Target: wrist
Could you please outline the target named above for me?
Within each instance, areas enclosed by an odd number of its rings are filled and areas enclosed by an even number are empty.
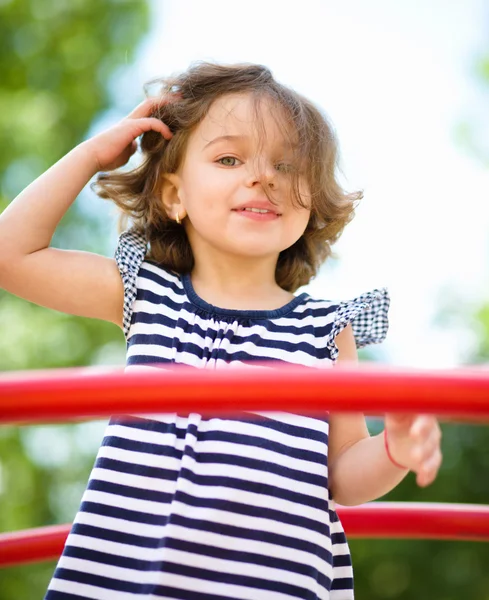
[[[393,457],[390,451],[388,440],[387,430],[385,428],[383,434],[384,440],[384,444],[386,452],[386,453],[391,463],[395,465],[398,468],[404,470],[410,470],[406,467],[397,462]]]
[[[98,161],[96,153],[92,143],[89,138],[74,148],[73,152],[77,154],[83,161],[90,173],[90,177],[92,177],[98,173],[101,169],[100,165]]]

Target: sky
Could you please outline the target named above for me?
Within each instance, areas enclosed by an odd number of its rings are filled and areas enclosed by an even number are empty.
[[[489,129],[483,106],[488,94],[475,75],[476,58],[489,48],[483,43],[489,29],[489,11],[483,0],[448,1],[440,0],[369,0],[307,0],[301,3],[275,0],[226,3],[213,0],[153,0],[152,30],[140,47],[136,63],[114,82],[114,94],[133,89],[135,103],[140,100],[142,85],[146,80],[184,70],[194,61],[257,62],[269,66],[277,79],[309,97],[329,115],[338,134],[341,156],[342,184],[350,191],[361,189],[365,192],[355,218],[334,248],[339,258],[329,263],[305,290],[315,297],[346,300],[376,287],[388,287],[392,300],[388,338],[375,352],[379,360],[396,365],[419,368],[449,368],[463,364],[473,344],[473,334],[458,325],[437,325],[437,315],[453,305],[466,311],[489,298],[489,172],[456,139],[458,124],[470,120],[480,132]]]

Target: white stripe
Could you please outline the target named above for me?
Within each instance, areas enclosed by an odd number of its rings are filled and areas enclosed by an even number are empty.
[[[171,574],[167,572],[153,571],[138,571],[131,569],[102,564],[70,557],[64,557],[64,568],[76,571],[87,572],[121,581],[137,582],[141,584],[148,584],[169,586],[196,592],[212,593],[218,595],[242,598],[248,600],[256,600],[258,592],[257,588],[252,588],[231,584],[227,584],[190,577]],[[267,600],[290,600],[290,595],[266,590],[266,594]],[[112,598],[119,593],[112,591]]]
[[[352,573],[351,568],[346,566],[342,567],[338,566],[333,569],[334,578],[337,579],[352,577]]]
[[[120,591],[115,592],[112,590],[74,582],[61,579],[53,578],[49,586],[49,589],[70,594],[79,595],[81,599],[98,600],[137,600],[137,594],[136,596],[132,593]],[[158,600],[155,596],[151,595],[145,597],[144,600]],[[64,567],[65,558],[63,556],[59,565]]]
[[[211,486],[195,484],[182,476],[179,481],[178,490],[184,492],[195,498],[206,499],[216,499],[244,504],[259,508],[270,508],[272,504],[273,509],[287,514],[300,516],[321,522],[324,518],[324,510],[315,508],[298,502],[249,491],[226,486]],[[171,494],[175,493],[177,482],[108,470],[99,468],[94,468],[90,479],[131,487],[139,490]]]
[[[146,261],[142,261],[139,273],[139,277],[143,278],[145,270],[149,271],[157,275],[163,279],[176,285],[183,290],[183,285],[181,281],[181,276],[177,274],[173,274],[170,272]]]
[[[169,469],[176,471],[178,470],[181,463],[180,459],[169,457],[164,457],[152,454],[120,449],[110,446],[101,446],[97,455],[97,457],[106,458],[123,462],[130,464],[134,464],[151,467]]]
[[[273,463],[293,469],[303,471],[310,474],[319,475],[324,477],[327,473],[326,458],[324,464],[316,463],[291,457],[266,448],[250,446],[243,446],[237,443],[224,442],[218,441],[206,441],[205,451],[199,447],[199,454],[212,453],[220,453],[232,456],[243,456],[243,454],[247,457]]]
[[[183,517],[236,527],[236,526],[253,531],[261,531],[294,538],[316,544],[323,547],[327,542],[326,536],[319,532],[296,525],[273,520],[265,517],[251,516],[213,508],[203,508],[194,506],[190,506],[178,501],[174,501],[172,512]]]
[[[127,497],[100,491],[87,489],[83,495],[82,501],[102,504],[108,506],[145,513],[161,516],[168,516],[172,505],[159,502]],[[78,514],[75,521],[78,517]]]
[[[190,529],[171,524],[165,527],[153,527],[138,523],[138,534],[147,537],[162,537],[164,531],[167,537],[220,549],[241,551],[246,543],[246,552],[265,557],[272,556],[282,560],[286,560],[300,564],[308,564],[331,579],[332,567],[318,556],[310,553],[267,542],[254,540],[245,540],[220,534],[202,531],[197,529]],[[170,558],[165,554],[170,550],[164,547],[148,548],[100,539],[78,534],[70,534],[66,542],[68,546],[104,552],[113,555],[151,562]],[[126,532],[134,524],[116,519],[107,519],[105,529],[113,531]],[[100,527],[104,526],[104,518],[96,515],[84,515],[83,523]],[[193,558],[187,560],[187,564],[195,564],[195,554],[184,553]],[[296,575],[292,575],[292,584]],[[230,572],[236,572],[234,567]]]
[[[165,305],[152,302],[146,299],[136,299],[133,305],[133,313],[144,313],[148,315],[159,315],[164,314],[168,318],[176,322],[179,318],[191,325],[197,325],[204,331],[217,325],[221,329],[227,330],[232,326],[240,328],[244,335],[247,334],[250,328],[241,324],[238,314],[234,321],[230,323],[227,316],[225,317],[218,314],[212,314],[213,319],[206,318],[195,312],[191,312],[184,307],[184,301],[189,302],[187,298],[179,296],[177,300],[178,304],[177,309]],[[289,313],[281,317],[271,319],[276,326],[293,327],[300,329],[311,326],[316,327],[322,327],[333,323],[335,318],[336,313],[334,310],[323,316],[319,317],[313,313],[320,307],[313,307],[311,314],[305,317],[298,318],[294,318],[294,312],[302,313],[307,308],[311,309],[311,306],[299,306]],[[297,310],[300,308],[304,310]]]
[[[249,327],[241,325],[237,328],[236,334],[245,337],[258,336],[262,339],[269,341],[280,342],[290,342],[295,344],[306,343],[316,347],[318,341],[315,335],[307,332],[301,333],[295,333],[276,331],[270,331],[264,326],[255,324]],[[169,326],[162,323],[152,322],[154,323],[138,322],[134,323],[131,330],[132,335],[138,334],[155,335],[163,336],[172,339],[176,338],[180,339],[180,332],[183,332],[183,328],[176,326],[176,319],[173,326]],[[204,333],[208,342],[211,338],[205,333],[209,331],[222,331],[222,324],[218,321],[206,321]],[[201,347],[206,347],[204,338],[198,332],[193,332],[187,335],[190,339],[195,338],[195,344]]]
[[[166,525],[159,525],[141,523],[87,512],[79,512],[75,522],[78,524],[82,524],[103,529],[108,531],[112,531],[134,535],[140,535],[147,538],[160,539],[164,537]],[[142,558],[141,553],[147,552],[148,556],[155,549],[145,548],[141,548],[136,545],[130,545],[117,542],[110,542],[86,535],[70,533],[67,542],[68,545],[93,548],[101,550],[101,546],[109,543],[122,548],[121,552],[114,551],[114,554],[118,554]],[[84,543],[77,543],[80,539],[94,540],[88,546]],[[134,531],[137,527],[137,533]]]
[[[173,446],[177,439],[175,434],[171,433],[166,433],[137,428],[114,423],[108,426],[106,431],[106,435],[111,436],[118,437],[129,441],[142,442],[164,447]],[[180,429],[185,429],[185,425],[179,425],[180,418],[173,413],[164,413],[168,418],[167,423],[174,424]],[[160,456],[158,460],[162,461],[169,457]]]
[[[224,344],[221,339],[218,347],[221,351],[226,349],[227,355],[226,360],[233,360],[233,354],[232,349],[236,349],[236,353],[242,352],[246,352],[255,359],[276,359],[312,367],[320,366],[322,364],[331,362],[329,358],[319,359],[314,356],[303,351],[294,351],[290,352],[283,349],[266,347],[262,348],[250,343],[240,345]],[[171,360],[179,363],[197,367],[207,366],[206,363],[211,363],[212,359],[198,357],[186,351],[180,351],[177,358],[175,348],[167,348],[153,344],[132,344],[128,349],[127,357],[130,358],[141,355],[153,357],[156,363],[158,359],[167,360]],[[189,341],[181,338],[180,343],[186,343]],[[191,340],[192,344],[195,340]]]
[[[230,471],[230,465],[217,462],[192,462],[194,473],[204,476],[211,476],[232,477],[247,482],[264,483],[288,490],[302,493],[313,497],[320,498],[324,497],[326,493],[324,487],[295,480],[289,477],[264,470],[234,465]],[[181,461],[175,458],[163,457],[114,448],[110,446],[102,446],[99,451],[98,457],[116,460],[130,464],[135,464],[143,466],[168,469],[178,473],[181,467]],[[116,469],[112,470],[106,469],[115,474],[115,483],[122,483],[123,474]],[[168,486],[177,484],[175,480],[165,480]],[[111,480],[108,476],[101,479]],[[93,472],[91,477],[96,477]],[[325,471],[322,476],[326,477]],[[303,471],[305,469],[295,469]],[[187,462],[186,469],[189,466]]]
[[[96,467],[92,469],[91,479],[131,487],[143,491],[147,491],[170,494],[174,493],[176,488],[177,480],[168,480],[160,478],[148,477],[100,468]]]

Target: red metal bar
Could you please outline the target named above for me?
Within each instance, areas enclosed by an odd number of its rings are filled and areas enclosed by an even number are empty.
[[[314,411],[355,411],[373,414],[392,412],[411,412],[430,413],[464,419],[470,418],[479,421],[489,419],[489,371],[477,368],[440,371],[409,370],[375,365],[341,366],[325,370],[274,364],[274,368],[204,370],[178,366],[172,369],[154,369],[124,372],[120,369],[95,369],[91,368],[5,374],[0,377],[0,422],[28,422],[72,419],[76,417],[98,417],[116,414],[171,412],[190,413],[234,414],[238,411],[273,410],[295,412]]]
[[[426,539],[484,541],[489,541],[489,505],[410,503],[401,503],[376,502],[354,507],[338,507],[338,513],[349,538]],[[71,525],[60,525],[0,534],[0,567],[11,566],[31,562],[57,559],[61,553]]]

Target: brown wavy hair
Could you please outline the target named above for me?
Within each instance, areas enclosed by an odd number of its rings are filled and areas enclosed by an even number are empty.
[[[150,131],[141,136],[142,163],[132,170],[99,174],[94,186],[96,193],[103,198],[112,200],[122,212],[121,229],[131,219],[135,229],[145,235],[149,243],[148,258],[178,273],[190,273],[194,264],[193,254],[184,228],[167,215],[161,197],[161,187],[164,174],[175,173],[181,164],[190,135],[204,118],[217,98],[233,93],[249,94],[259,103],[264,97],[278,106],[285,133],[292,140],[297,164],[301,165],[300,171],[293,175],[295,198],[299,204],[304,205],[299,194],[298,179],[305,176],[311,193],[311,215],[305,231],[299,240],[280,253],[276,267],[276,280],[279,286],[292,293],[313,279],[321,265],[332,253],[331,246],[339,237],[347,223],[352,219],[356,202],[362,198],[362,192],[345,193],[336,180],[338,151],[336,137],[328,120],[310,101],[291,89],[277,82],[268,68],[253,64],[221,65],[205,62],[192,65],[187,71],[180,74],[152,81],[145,85],[145,94],[150,95],[152,87],[156,86],[159,97],[171,100],[158,106],[152,115],[162,120],[172,130],[173,136],[169,141],[156,132]]]

